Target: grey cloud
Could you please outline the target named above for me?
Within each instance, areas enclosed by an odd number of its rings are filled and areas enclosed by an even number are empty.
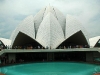
[[[92,38],[92,36],[96,36],[100,35],[99,29],[100,27],[100,13],[99,15],[100,11],[100,0],[35,0],[37,1],[33,0],[0,0],[0,37],[2,37],[9,38],[12,32],[16,27],[23,19],[29,15],[33,15],[33,16],[37,13],[44,7],[49,5],[49,2],[51,6],[55,6],[57,8],[66,16],[67,14],[71,14],[72,15],[80,21],[90,34]]]
[[[89,22],[94,21],[99,21],[100,23],[100,14],[97,14],[89,20],[91,21]]]

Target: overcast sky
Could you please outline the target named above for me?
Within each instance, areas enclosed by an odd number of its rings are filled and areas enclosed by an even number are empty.
[[[23,19],[30,15],[34,15],[33,16],[38,12],[44,7],[49,5],[50,2],[50,5],[55,7],[59,9],[64,15],[66,17],[67,14],[69,14],[73,16],[81,22],[82,24],[86,29],[90,35],[90,37],[99,36],[100,36],[100,0],[0,0],[0,37],[7,38],[9,39],[11,35],[12,32]]]

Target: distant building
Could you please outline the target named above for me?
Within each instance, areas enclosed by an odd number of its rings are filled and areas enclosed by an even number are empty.
[[[96,47],[100,47],[100,36],[97,36],[89,39],[90,43],[90,46],[91,48]]]
[[[67,15],[66,17],[56,8],[52,6],[47,6],[49,7],[46,7],[39,11],[34,17],[31,15],[24,19],[18,26],[14,31],[11,37],[12,41],[12,47],[16,46],[20,46],[31,45],[34,47],[38,47],[38,46],[46,48],[47,46],[50,49],[55,49],[60,47],[61,45],[61,49],[63,47],[67,48],[68,46],[72,47],[77,45],[86,46],[84,45],[89,46],[89,40],[88,35],[86,31],[79,21],[78,21],[73,17],[71,15]]]

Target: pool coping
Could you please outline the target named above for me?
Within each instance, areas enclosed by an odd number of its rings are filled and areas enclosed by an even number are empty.
[[[100,63],[88,62],[83,62],[71,61],[35,61],[33,62],[27,62],[15,63],[4,64],[0,64],[0,67],[3,67],[16,65],[24,64],[35,63],[40,63],[53,62],[67,62],[65,63],[70,62],[74,63],[72,62],[76,63],[80,63],[89,64],[96,65],[100,65]]]

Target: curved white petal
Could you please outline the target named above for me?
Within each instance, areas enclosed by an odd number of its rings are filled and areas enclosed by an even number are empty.
[[[45,16],[43,16],[46,9],[47,8],[44,8],[38,12],[34,17],[34,23],[36,35],[38,30],[38,29],[40,25],[43,20],[43,17]]]
[[[66,20],[65,34],[65,38],[67,39],[76,33],[80,31],[82,31],[88,43],[89,46],[89,42],[88,39],[89,41],[88,33],[86,31],[84,27],[82,27],[81,23],[76,20],[76,19],[69,15],[67,15]]]
[[[66,20],[64,15],[56,8],[52,6],[48,6],[48,8],[47,6],[44,14],[44,17],[50,12],[53,14],[60,24],[62,28],[63,32],[65,32],[64,29],[65,31],[65,26]]]
[[[55,48],[64,40],[64,36],[63,31],[59,23],[52,13],[49,12],[46,17],[45,17],[38,30],[37,37],[36,35],[36,40],[42,45],[45,47],[48,46],[49,48],[52,47],[50,48]]]
[[[64,15],[56,8],[54,7],[55,12],[57,17],[57,19],[61,26],[63,30],[63,32],[65,32],[66,19]],[[64,33],[64,34],[65,34],[66,33]]]
[[[0,38],[0,42],[1,40],[2,42],[5,46],[7,45],[8,46],[9,45],[10,47],[11,43],[11,40],[10,39]]]
[[[90,45],[90,47],[94,47],[99,40],[100,40],[100,36],[96,36],[98,37],[94,37],[89,39]]]
[[[65,26],[65,24],[66,20],[64,15],[63,17],[63,14],[56,8],[52,6],[46,6],[48,7],[44,8],[37,13],[34,18],[34,22],[36,34],[37,34],[38,29],[41,23],[47,14],[50,12],[53,14],[60,24],[62,28],[63,32],[65,32],[65,28],[64,30]]]
[[[34,39],[35,39],[35,31],[34,27],[33,16],[31,16],[33,15],[29,16],[23,20],[21,24],[16,28],[12,34],[11,38],[12,40],[12,45],[19,32],[21,32],[25,34]]]

